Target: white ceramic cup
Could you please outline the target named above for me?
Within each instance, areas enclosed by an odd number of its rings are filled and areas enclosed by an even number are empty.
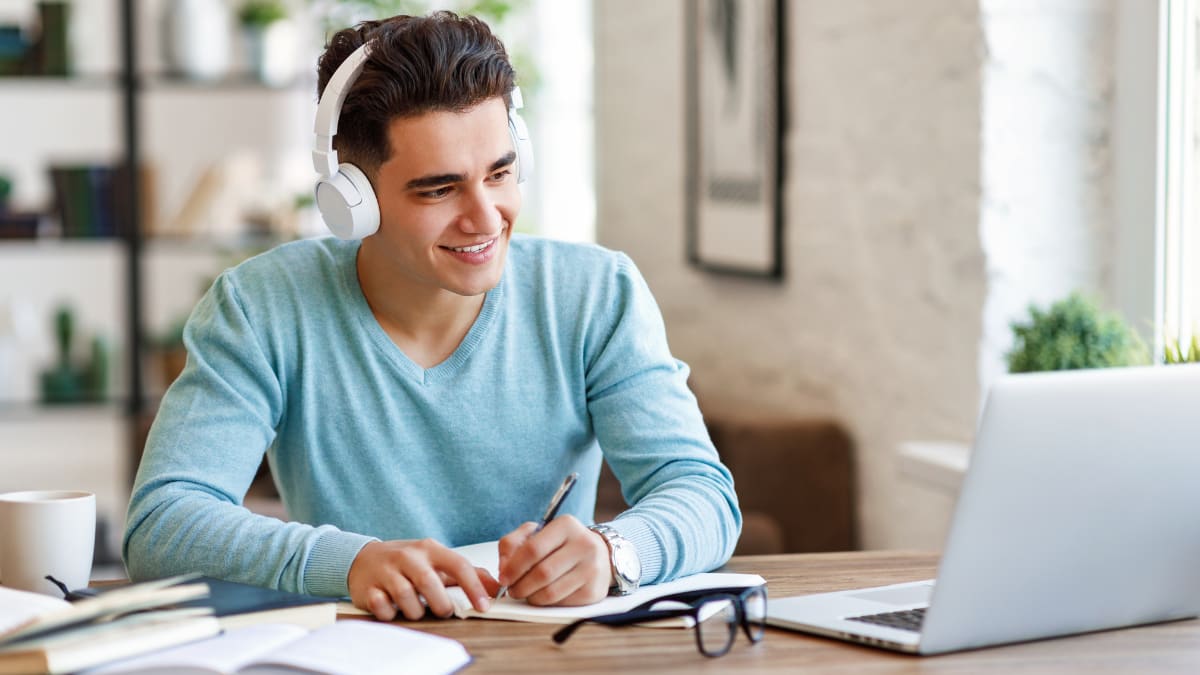
[[[96,519],[95,495],[89,492],[75,491],[26,491],[0,494],[0,584],[9,587],[62,597],[60,589],[44,578],[50,574],[72,590],[87,587],[93,560]]]

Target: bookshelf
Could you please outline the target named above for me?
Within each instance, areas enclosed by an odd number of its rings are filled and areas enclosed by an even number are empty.
[[[248,234],[240,227],[211,228],[185,234],[167,227],[207,168],[241,151],[261,158],[263,173],[279,173],[282,165],[310,175],[307,157],[316,87],[310,80],[283,87],[267,87],[248,75],[235,73],[216,82],[195,82],[167,75],[153,45],[161,39],[156,15],[166,4],[131,0],[73,3],[100,17],[106,42],[78,76],[0,76],[0,101],[9,131],[0,154],[0,169],[27,188],[24,203],[50,204],[55,198],[48,167],[96,164],[143,167],[153,172],[153,182],[122,181],[120,221],[73,237],[0,238],[0,491],[56,487],[94,490],[114,544],[122,528],[129,487],[143,438],[165,384],[149,344],[188,313],[205,286],[223,268],[280,240],[272,236]],[[104,336],[111,348],[110,387],[104,400],[83,403],[43,404],[36,376],[54,357],[52,317],[56,305],[65,301],[74,307],[81,334]],[[5,322],[14,318],[35,327],[21,348],[20,369],[4,358]]]

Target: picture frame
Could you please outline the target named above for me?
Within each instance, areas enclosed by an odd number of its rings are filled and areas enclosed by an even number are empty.
[[[784,274],[783,248],[784,222],[782,190],[786,109],[784,54],[785,0],[694,0],[686,4],[686,200],[685,211],[688,261],[697,268],[714,273],[781,281]]]

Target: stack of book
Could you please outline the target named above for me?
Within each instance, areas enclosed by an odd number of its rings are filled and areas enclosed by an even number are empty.
[[[62,236],[70,238],[110,238],[122,235],[125,231],[124,223],[129,222],[129,210],[126,205],[126,188],[127,172],[116,166],[97,164],[83,164],[70,166],[54,166],[49,169],[54,195],[55,209],[59,216]]]
[[[332,600],[190,575],[149,582],[72,592],[73,602],[0,586],[0,673],[68,673],[150,654],[168,653],[163,650],[185,644],[204,645],[204,640],[226,631],[267,624],[282,626],[301,632],[335,623],[337,603]]]
[[[220,632],[220,626],[210,607],[171,608],[177,604],[208,596],[209,590],[204,583],[183,583],[187,578],[176,577],[168,579],[123,587],[108,593],[72,603],[40,594],[0,587],[0,673],[59,673],[72,672],[107,662],[212,636]]]

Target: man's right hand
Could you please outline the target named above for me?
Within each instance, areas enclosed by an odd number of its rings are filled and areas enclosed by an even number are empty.
[[[425,604],[438,617],[449,617],[453,612],[453,605],[446,591],[446,586],[461,586],[475,609],[482,612],[490,607],[490,598],[499,590],[499,584],[485,569],[473,567],[467,559],[439,542],[429,539],[424,540],[380,541],[371,542],[362,548],[352,563],[347,580],[352,602],[358,608],[371,613],[379,620],[390,621],[396,618],[398,611],[408,620],[418,620],[426,614]],[[420,595],[426,599],[423,605]]]

